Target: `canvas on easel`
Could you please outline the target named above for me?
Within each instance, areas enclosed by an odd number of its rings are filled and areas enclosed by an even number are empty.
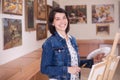
[[[111,63],[108,74],[108,79],[106,80],[112,80],[114,75],[117,68],[118,63],[120,59],[120,56],[115,56],[113,59],[113,61]]]
[[[93,65],[89,75],[88,80],[102,80],[104,71],[105,71],[106,66],[107,62],[108,61],[104,61]]]
[[[102,62],[94,64],[92,67],[91,71],[89,75],[88,80],[112,80],[113,77],[119,61],[120,60],[120,56],[117,56],[115,53],[118,42],[119,41],[120,33],[117,33],[114,40],[112,48],[109,55],[107,56],[106,57]]]
[[[115,53],[118,42],[119,41],[120,33],[116,33],[116,34],[113,44],[110,54],[104,59],[107,60],[107,64],[105,72],[103,78],[103,80],[112,80],[114,74],[118,64],[119,58]],[[110,73],[111,70],[113,74]],[[114,66],[114,67],[111,68],[111,66]],[[109,79],[108,76],[111,76]],[[114,61],[114,65],[113,64]],[[115,61],[115,59],[116,59],[116,60]]]

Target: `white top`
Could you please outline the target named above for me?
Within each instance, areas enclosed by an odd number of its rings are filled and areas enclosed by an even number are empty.
[[[67,39],[69,40],[66,42],[71,56],[71,66],[78,66],[78,61],[77,54],[75,50],[72,46],[70,40],[71,39]],[[79,73],[75,75],[71,74],[71,76],[70,80],[80,80],[79,77]],[[58,33],[62,38],[64,38],[59,32]],[[71,36],[69,34],[68,37],[71,38]]]
[[[69,41],[68,39],[67,44],[71,57],[71,66],[78,66],[78,61],[77,54],[75,50],[72,46],[70,40]],[[71,74],[71,76],[70,80],[79,80],[79,73],[75,75]]]

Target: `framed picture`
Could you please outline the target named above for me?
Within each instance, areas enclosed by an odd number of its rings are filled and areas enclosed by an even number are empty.
[[[22,45],[22,21],[19,19],[13,19],[3,18],[3,22],[4,36],[4,49],[7,49]]]
[[[88,79],[89,80],[103,80],[103,75],[105,71],[107,63],[107,61],[102,61],[104,62],[100,62],[93,65],[90,72]]]
[[[108,31],[110,31],[109,28],[109,24],[97,24],[96,27],[96,35],[101,36],[108,36],[110,32]]]
[[[34,0],[25,0],[25,27],[26,31],[31,31],[35,30],[35,29],[34,20],[35,22],[34,13]]]
[[[69,18],[71,24],[84,23],[84,24],[87,23],[87,14],[86,5],[72,5],[70,6],[65,6],[66,11],[68,12]]]
[[[39,23],[38,22],[36,31],[37,35],[37,40],[39,40],[47,38],[47,31],[46,24],[44,23]]]
[[[114,22],[114,5],[112,4],[102,4],[100,5],[92,5],[92,23],[109,23]]]
[[[8,14],[22,15],[22,9],[23,11],[22,3],[23,5],[23,0],[2,0],[2,12]]]
[[[37,18],[39,19],[46,20],[47,16],[47,4],[46,0],[34,0],[37,1],[37,12],[36,10],[37,14]]]
[[[1,0],[0,1],[0,14],[2,11],[1,7],[2,8],[1,4]]]
[[[57,2],[53,1],[52,5],[53,3],[53,8],[57,7],[61,7],[60,6]]]
[[[52,6],[48,5],[47,6],[47,18],[49,14],[52,9]]]

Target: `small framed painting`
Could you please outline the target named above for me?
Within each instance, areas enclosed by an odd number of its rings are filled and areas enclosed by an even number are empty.
[[[36,31],[37,39],[38,40],[39,40],[47,38],[47,28],[45,27],[47,27],[45,23],[39,23],[38,22]]]
[[[34,1],[32,0],[25,0],[25,19],[26,23],[25,21],[25,27],[26,31],[31,31],[35,30],[34,19],[35,21],[34,14]]]
[[[47,4],[46,0],[34,0],[38,2],[34,2],[37,4],[37,12],[36,10],[37,14],[37,18],[39,19],[46,20],[47,16]]]
[[[108,36],[110,34],[109,25],[110,24],[97,24],[96,27],[96,35],[101,36]]]

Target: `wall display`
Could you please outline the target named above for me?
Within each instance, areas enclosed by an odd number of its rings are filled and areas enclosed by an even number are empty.
[[[97,24],[96,27],[96,35],[101,36],[108,36],[110,34],[109,30],[110,32],[109,28],[109,24]]]
[[[47,6],[47,18],[49,14],[52,9],[52,6],[48,5]]]
[[[42,39],[47,38],[47,31],[46,24],[44,23],[38,23],[37,26],[37,32],[36,30],[37,36],[37,40],[41,40]]]
[[[47,4],[46,0],[34,0],[37,1],[37,18],[39,19],[46,20],[47,16]],[[35,1],[35,3],[36,3],[36,2]]]
[[[2,10],[1,8],[2,8],[1,4],[1,0],[0,1],[0,14]]]
[[[119,9],[118,7],[119,11],[119,29],[120,27],[120,1],[118,2],[119,4]]]
[[[87,23],[87,16],[86,5],[73,5],[69,6],[65,6],[65,8],[69,15],[70,23],[74,24],[79,23]]]
[[[114,22],[114,5],[112,4],[103,4],[101,5],[92,5],[92,23],[107,23]]]
[[[4,49],[7,49],[21,45],[22,45],[22,24],[20,19],[13,19],[3,18],[3,22],[4,36]]]
[[[3,0],[2,3],[2,12],[5,13],[9,14],[22,15],[22,11],[23,7],[22,6],[23,0]]]
[[[61,7],[60,6],[57,2],[53,1],[52,5],[53,3],[53,8],[57,7]]]
[[[25,18],[26,24],[25,22],[26,26],[24,27],[26,27],[26,31],[30,31],[35,30],[34,21],[34,0],[25,0]]]

